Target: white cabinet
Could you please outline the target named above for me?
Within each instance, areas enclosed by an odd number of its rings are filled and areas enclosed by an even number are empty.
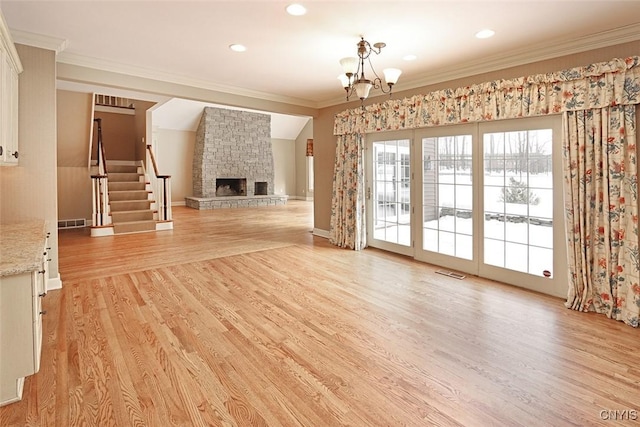
[[[18,75],[22,70],[22,66],[4,19],[0,13],[0,165],[14,165],[18,163],[19,156],[18,143]]]
[[[45,313],[42,308],[42,300],[46,294],[46,282],[48,262],[48,239],[43,239],[35,256],[41,256],[41,261],[32,266],[31,270],[0,276],[0,406],[20,400],[22,396],[22,391],[25,377],[34,374],[39,371],[42,342],[42,317]]]

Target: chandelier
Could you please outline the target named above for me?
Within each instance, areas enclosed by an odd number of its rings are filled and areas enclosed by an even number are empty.
[[[373,67],[370,57],[371,53],[379,54],[386,44],[381,42],[376,43],[372,46],[361,35],[361,39],[357,46],[358,57],[349,57],[341,59],[340,63],[345,73],[338,77],[347,94],[346,99],[348,100],[355,93],[362,102],[369,96],[369,93],[372,88],[381,89],[383,93],[391,93],[393,85],[397,83],[402,70],[395,68],[388,68],[383,70],[386,86],[385,86]],[[365,60],[368,60],[372,72],[375,77],[372,81],[365,77],[364,67]]]

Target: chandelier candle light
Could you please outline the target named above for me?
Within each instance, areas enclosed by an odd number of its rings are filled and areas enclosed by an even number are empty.
[[[396,84],[401,73],[401,69],[389,68],[383,70],[385,82],[388,87],[386,91],[381,79],[377,74],[371,63],[370,57],[371,53],[379,54],[386,44],[381,42],[375,43],[373,46],[361,36],[361,41],[357,43],[358,51],[358,57],[349,57],[341,59],[340,63],[345,73],[338,77],[347,94],[347,101],[355,93],[362,102],[369,96],[371,88],[381,89],[383,93],[389,93],[391,96],[392,86]],[[364,68],[364,62],[366,58],[376,79],[370,80],[365,77]]]

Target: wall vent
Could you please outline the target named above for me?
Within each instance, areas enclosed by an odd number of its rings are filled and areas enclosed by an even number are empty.
[[[71,228],[77,228],[86,227],[86,219],[82,218],[80,219],[74,219],[58,220],[58,229]]]
[[[450,277],[461,280],[465,278],[467,276],[462,275],[462,274],[450,271],[444,270],[437,270],[436,273]]]

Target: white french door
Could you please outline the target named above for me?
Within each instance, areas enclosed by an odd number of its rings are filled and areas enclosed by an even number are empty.
[[[468,274],[477,275],[558,296],[566,296],[566,255],[562,187],[560,116],[514,120],[433,128],[367,136],[367,208],[368,242],[372,246],[412,256],[419,260]]]
[[[479,128],[478,140],[479,158],[482,158],[482,167],[478,175],[481,182],[477,206],[481,216],[477,219],[480,225],[478,238],[480,249],[478,256],[478,275],[560,297],[566,297],[567,286],[566,237],[564,222],[561,133],[561,116],[535,118],[483,123]]]
[[[413,249],[411,171],[411,145],[410,132],[370,135],[366,141],[366,171],[367,225],[367,236],[369,246],[376,247],[402,254],[413,255]]]
[[[414,163],[417,173],[415,185],[419,188],[416,208],[417,214],[416,222],[421,225],[416,229],[417,235],[415,257],[420,260],[471,274],[477,274],[477,226],[474,219],[477,181],[474,177],[477,166],[477,159],[474,152],[476,125],[465,125],[454,127],[444,127],[417,131],[415,136],[417,153]]]

